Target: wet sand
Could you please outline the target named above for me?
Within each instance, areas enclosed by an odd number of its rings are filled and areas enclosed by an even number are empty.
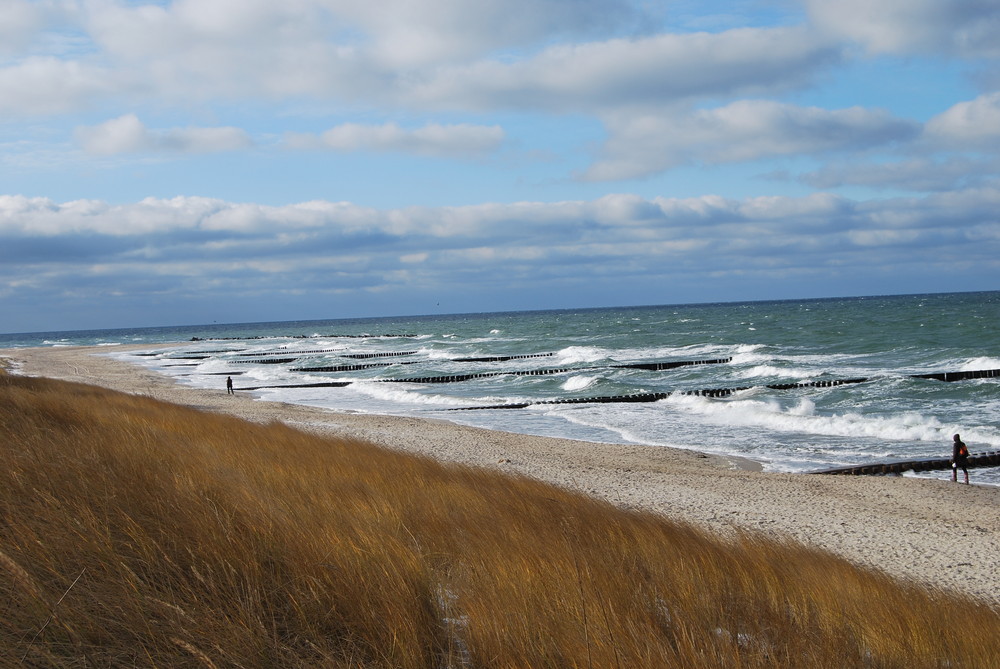
[[[301,429],[367,440],[390,448],[432,456],[440,459],[524,474],[608,500],[621,507],[648,509],[722,533],[742,528],[788,538],[826,549],[860,564],[873,566],[901,578],[976,596],[1000,608],[1000,488],[903,477],[859,477],[764,473],[750,462],[661,447],[607,444],[520,435],[414,418],[338,412],[253,399],[250,394],[227,395],[222,376],[219,391],[185,387],[164,376],[106,355],[150,346],[0,349],[0,358],[11,360],[17,373],[82,382],[205,410],[229,413],[254,422],[280,421]],[[950,444],[942,444],[942,454],[947,456]]]

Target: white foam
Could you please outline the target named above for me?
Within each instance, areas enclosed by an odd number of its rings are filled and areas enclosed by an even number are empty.
[[[736,365],[747,365],[771,363],[777,359],[774,355],[766,351],[763,346],[741,346],[736,347],[735,351],[730,351],[731,364]]]
[[[600,419],[597,413],[590,411],[569,410],[565,407],[547,409],[544,413],[546,417],[555,419],[559,422],[565,421],[570,424],[586,428],[581,435],[574,436],[574,438],[595,441],[607,441],[613,443],[627,443],[666,446],[671,444],[653,442],[636,432],[631,431],[627,426],[614,423]],[[553,436],[561,436],[557,430],[553,432]],[[684,448],[681,444],[673,447]]]
[[[595,347],[571,346],[558,351],[556,355],[559,364],[569,364],[592,363],[606,359],[608,357],[608,353],[606,349]]]
[[[785,368],[772,365],[758,365],[750,368],[738,371],[735,375],[736,378],[745,379],[752,379],[770,377],[813,378],[823,372],[801,368]]]
[[[425,406],[431,405],[438,406],[465,406],[471,403],[468,399],[437,394],[429,394],[408,390],[396,383],[362,382],[354,382],[351,387],[356,392],[379,400],[392,402],[402,405]]]
[[[597,381],[599,377],[593,376],[578,375],[567,379],[561,386],[562,389],[570,392],[582,390],[592,385]]]
[[[815,415],[816,407],[815,403],[808,398],[802,398],[797,405],[787,410],[790,415],[805,416],[811,416]]]
[[[776,400],[743,399],[720,401],[702,397],[673,395],[665,400],[679,409],[692,412],[725,425],[761,427],[781,432],[820,436],[857,437],[904,441],[945,442],[959,429],[957,425],[943,423],[933,416],[925,416],[911,411],[893,415],[866,415],[850,412],[821,415],[816,413],[815,404],[806,398],[791,406],[784,406]],[[976,434],[979,442],[1000,445],[1000,434]]]
[[[423,347],[423,348],[418,349],[418,353],[430,360],[449,360],[455,357],[453,352],[448,350]]]
[[[989,357],[977,357],[965,361],[959,364],[959,371],[975,371],[996,369],[1000,368],[1000,359]]]
[[[706,345],[695,345],[679,347],[660,347],[626,348],[616,349],[612,352],[605,350],[605,355],[612,359],[622,361],[648,360],[653,361],[658,361],[666,359],[680,359],[707,357],[719,357],[730,354],[729,347],[722,347],[712,344]]]

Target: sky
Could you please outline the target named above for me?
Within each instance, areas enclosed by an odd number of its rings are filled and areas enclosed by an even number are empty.
[[[418,0],[183,0],[156,2],[113,0],[0,0],[0,332],[12,332],[894,294],[1000,290],[1000,0]]]

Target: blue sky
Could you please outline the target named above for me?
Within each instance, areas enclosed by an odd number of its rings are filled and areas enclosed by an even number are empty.
[[[0,0],[0,332],[141,326],[1000,289],[1000,4],[995,0],[753,0],[728,2],[592,0],[181,0],[169,3],[110,0]]]

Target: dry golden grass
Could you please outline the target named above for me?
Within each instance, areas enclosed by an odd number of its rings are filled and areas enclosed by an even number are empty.
[[[651,514],[621,511],[607,504],[534,481],[443,464],[348,441],[318,438],[278,425],[262,426],[87,386],[0,374],[0,652],[4,666],[99,667],[691,667],[995,667],[1000,654],[1000,615],[974,601],[906,586],[814,550],[748,535],[726,542]]]

